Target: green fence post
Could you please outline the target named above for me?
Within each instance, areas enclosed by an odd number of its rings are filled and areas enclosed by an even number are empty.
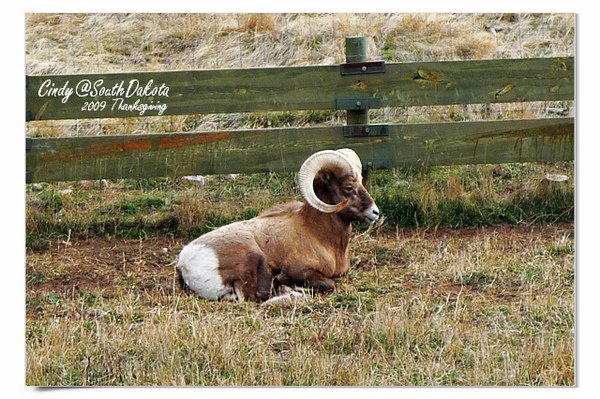
[[[346,63],[358,63],[367,61],[367,38],[364,36],[345,37],[345,47]],[[369,124],[369,112],[368,107],[364,109],[356,110],[347,110],[346,121],[347,125],[365,125]],[[369,172],[372,167],[368,161],[363,167],[363,182],[368,190],[370,187]]]
[[[347,37],[345,40],[345,47],[346,63],[352,63],[367,62],[367,38],[363,36],[356,36],[354,37]],[[347,124],[350,125],[359,124],[361,125],[369,123],[368,109],[363,109],[359,110],[347,110]]]

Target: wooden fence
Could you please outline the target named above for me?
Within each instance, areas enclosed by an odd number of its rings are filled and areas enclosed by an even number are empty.
[[[343,147],[354,148],[370,168],[386,168],[410,166],[573,160],[574,156],[574,118],[406,124],[370,124],[367,109],[385,107],[539,101],[566,101],[574,99],[574,61],[573,57],[557,58],[437,62],[395,63],[369,62],[365,60],[365,41],[363,37],[346,39],[347,64],[324,66],[74,75],[26,76],[26,121],[45,120],[272,111],[323,110],[347,110],[348,120],[345,126],[262,129],[207,132],[26,139],[26,182],[111,178],[140,178],[197,174],[248,173],[270,171],[296,171],[307,156],[318,150]]]

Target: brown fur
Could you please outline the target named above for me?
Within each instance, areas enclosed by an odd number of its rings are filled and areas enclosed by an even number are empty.
[[[264,212],[256,218],[224,226],[199,238],[202,243],[214,249],[219,258],[219,272],[225,284],[234,287],[244,300],[261,301],[268,299],[279,285],[304,285],[320,292],[329,292],[335,290],[334,279],[347,273],[349,266],[348,245],[352,229],[350,222],[363,219],[362,212],[374,203],[356,176],[336,176],[332,173],[322,173],[314,180],[315,193],[326,203],[344,203],[339,212],[328,214],[318,211],[307,204],[294,202],[282,205]]]

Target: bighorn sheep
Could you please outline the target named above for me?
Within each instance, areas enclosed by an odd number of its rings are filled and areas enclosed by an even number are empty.
[[[177,269],[181,284],[205,298],[214,300],[265,301],[281,285],[300,285],[311,288],[318,292],[329,292],[335,289],[334,278],[344,275],[349,268],[348,245],[352,229],[351,222],[359,220],[376,221],[379,217],[379,210],[362,183],[362,166],[358,156],[352,149],[341,149],[336,151],[326,150],[313,154],[303,163],[298,176],[298,184],[306,203],[292,202],[269,210],[252,219],[229,224],[201,236],[184,247],[179,255]]]

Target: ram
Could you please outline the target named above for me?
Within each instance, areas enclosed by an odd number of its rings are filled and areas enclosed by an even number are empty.
[[[345,274],[349,267],[349,243],[353,221],[365,220],[372,223],[379,218],[379,209],[362,183],[362,168],[360,159],[354,151],[348,148],[336,150],[323,150],[312,155],[303,163],[298,174],[299,188],[306,202],[292,202],[269,210],[252,219],[233,223],[219,228],[201,236],[184,247],[179,255],[177,267],[180,282],[186,288],[205,298],[214,300],[265,301],[286,286],[304,286],[319,292],[330,292],[336,289],[334,279]]]

